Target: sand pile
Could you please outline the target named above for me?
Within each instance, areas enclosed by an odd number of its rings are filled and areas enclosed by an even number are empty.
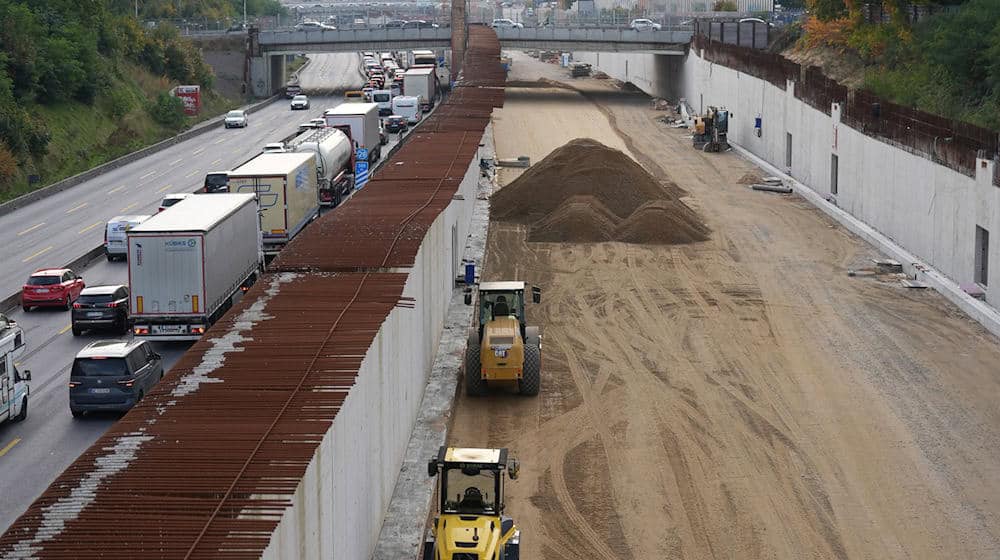
[[[563,242],[591,242],[614,241],[659,244],[688,243],[707,239],[709,231],[695,212],[678,199],[643,168],[627,155],[591,139],[575,139],[554,151],[490,198],[493,219],[529,224],[528,241]]]
[[[614,235],[619,219],[594,196],[578,195],[568,199],[545,217],[531,225],[529,233],[529,241],[550,242],[602,242],[614,240]]]
[[[737,182],[738,184],[745,185],[751,185],[763,182],[762,176],[752,172],[748,172],[741,177]]]

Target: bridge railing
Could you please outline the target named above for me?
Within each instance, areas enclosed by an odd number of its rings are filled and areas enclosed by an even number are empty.
[[[292,29],[265,31],[260,32],[258,38],[259,42],[262,47],[279,44],[311,44],[332,42],[355,43],[376,41],[380,42],[405,41],[446,41],[451,39],[451,28],[382,28],[375,29],[306,30],[300,31]]]
[[[690,28],[647,31],[639,31],[630,29],[585,27],[580,28],[564,27],[540,27],[536,28],[500,28],[496,30],[500,42],[507,41],[599,42],[616,43],[649,43],[680,44],[689,42],[693,32]]]

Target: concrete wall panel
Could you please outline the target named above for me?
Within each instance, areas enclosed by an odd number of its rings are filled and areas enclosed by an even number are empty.
[[[457,196],[432,225],[424,239],[404,288],[403,296],[414,298],[414,309],[396,308],[390,313],[364,358],[356,380],[334,422],[317,451],[295,495],[292,507],[286,510],[263,558],[271,560],[365,560],[371,555],[396,482],[420,403],[452,293],[455,250],[462,251],[469,231],[479,170],[475,159],[467,170]],[[452,240],[453,226],[461,242],[454,248]]]
[[[727,107],[736,114],[730,125],[730,139],[825,197],[831,194],[831,155],[838,155],[838,191],[835,197],[836,205],[936,268],[955,283],[968,285],[974,281],[976,225],[990,232],[987,302],[995,307],[1000,305],[1000,189],[992,185],[993,161],[980,161],[973,179],[905,149],[865,135],[841,123],[839,107],[834,104],[829,115],[794,97],[794,81],[782,89],[755,77],[704,60],[695,49],[682,59],[665,55],[610,53],[577,53],[576,58],[590,63],[617,79],[633,83],[651,95],[673,99],[684,97],[698,113],[711,105]],[[792,165],[786,166],[786,133],[792,133]],[[758,138],[754,131],[754,118],[762,116],[762,135]]]

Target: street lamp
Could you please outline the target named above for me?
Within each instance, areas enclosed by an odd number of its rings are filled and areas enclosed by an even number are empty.
[[[247,17],[246,0],[243,0],[243,26],[245,30],[247,27]]]

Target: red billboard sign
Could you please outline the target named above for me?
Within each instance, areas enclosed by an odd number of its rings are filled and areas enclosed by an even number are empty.
[[[174,95],[180,99],[184,104],[185,115],[197,115],[200,111],[201,106],[200,85],[183,85],[174,88]]]

